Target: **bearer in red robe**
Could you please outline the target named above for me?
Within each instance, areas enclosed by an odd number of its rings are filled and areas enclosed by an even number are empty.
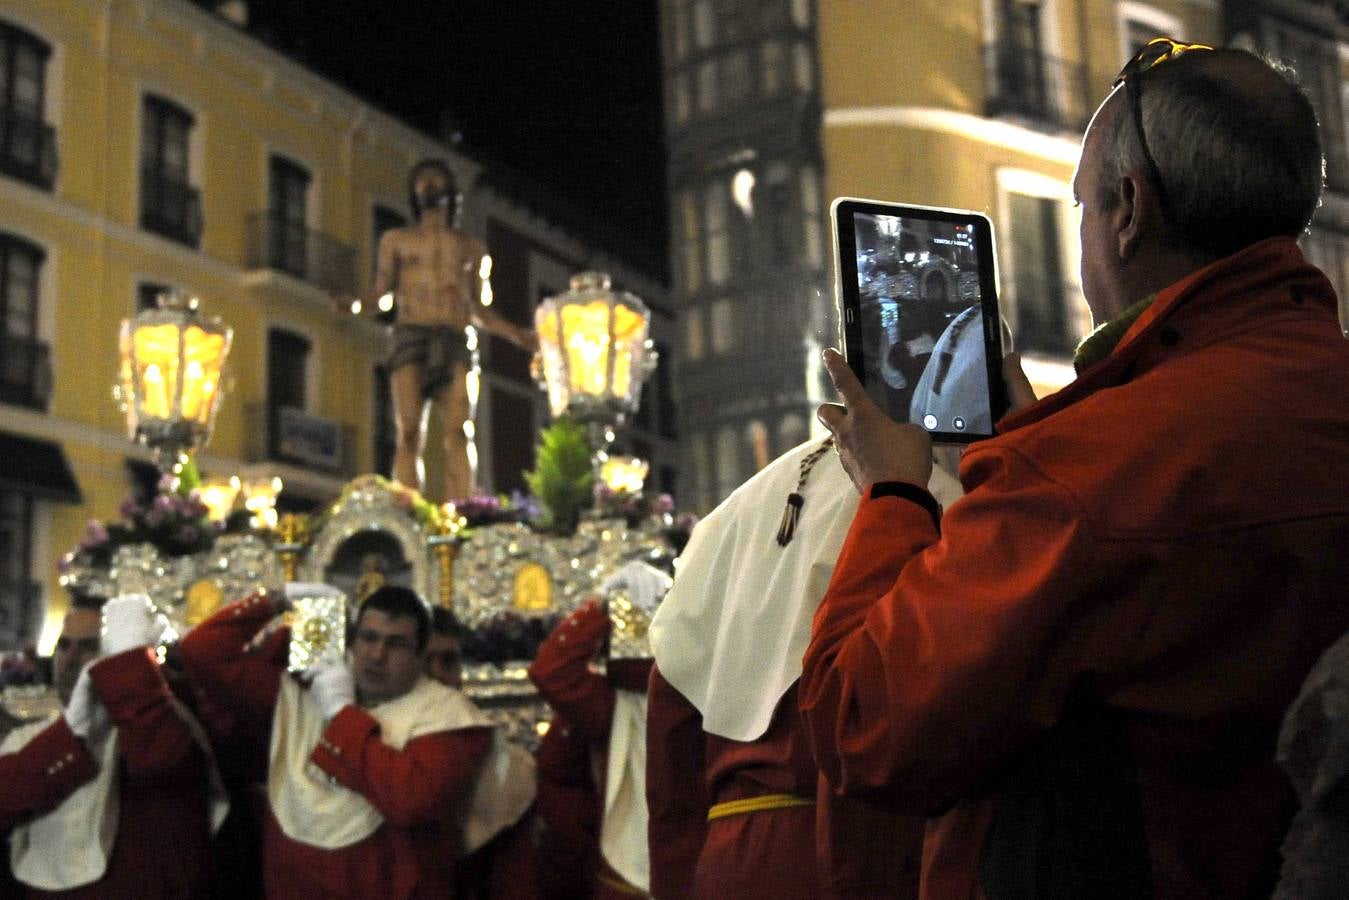
[[[520,817],[533,795],[533,772],[520,772],[484,716],[464,696],[422,675],[430,625],[429,609],[414,592],[388,585],[367,598],[357,617],[350,664],[327,665],[307,673],[308,687],[285,673],[284,644],[263,640],[261,654],[247,648],[280,610],[271,595],[256,595],[226,607],[195,629],[182,643],[182,657],[189,676],[213,704],[233,709],[237,727],[267,736],[267,806],[264,828],[264,880],[269,898],[452,898],[454,858]],[[321,585],[304,587],[307,592],[326,590]]]
[[[55,719],[14,728],[0,747],[0,832],[7,832],[13,874],[31,897],[90,898],[176,898],[204,896],[210,879],[210,831],[225,811],[218,807],[213,818],[210,761],[197,727],[169,689],[151,646],[159,637],[144,596],[129,596],[108,601],[104,608],[107,626],[100,660],[100,613],[96,608],[74,607],[67,616],[54,656],[55,682],[63,710]]]
[[[820,779],[797,713],[797,685],[813,613],[820,602],[858,499],[829,444],[815,441],[789,451],[741,487],[697,526],[679,562],[675,583],[650,626],[656,667],[651,676],[648,721],[648,797],[653,894],[661,900],[760,896],[778,898],[903,898],[917,895],[922,821],[881,811],[861,802],[833,797]],[[938,468],[933,489],[957,497],[955,481]]]

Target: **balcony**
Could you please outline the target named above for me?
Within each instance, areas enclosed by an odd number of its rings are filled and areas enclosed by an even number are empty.
[[[987,95],[984,115],[1017,119],[1039,129],[1079,133],[1085,130],[1091,112],[1084,65],[1054,58],[1012,41],[1001,41],[984,47]]]
[[[297,277],[328,291],[348,295],[356,293],[356,252],[353,248],[327,235],[272,213],[256,213],[248,217],[248,265],[254,269],[268,269]]]
[[[10,651],[22,649],[25,645],[36,641],[42,610],[42,588],[38,583],[27,580],[0,579],[0,651]]]
[[[249,463],[270,462],[287,463],[347,479],[356,475],[355,428],[350,425],[319,417],[291,407],[272,408],[263,403],[245,404],[245,414],[247,439],[244,451],[245,461]]]
[[[0,331],[0,402],[13,404],[45,412],[49,403],[52,385],[50,363],[50,349],[47,344],[27,337],[23,337]]]
[[[141,224],[142,228],[194,248],[199,245],[202,228],[202,215],[199,190],[186,183],[152,169],[144,169],[141,173]]]
[[[36,116],[11,107],[0,109],[0,172],[32,184],[45,190],[52,190],[57,172],[57,153],[55,129]]]

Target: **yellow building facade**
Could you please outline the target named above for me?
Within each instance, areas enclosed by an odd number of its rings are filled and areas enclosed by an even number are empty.
[[[2,0],[0,10],[0,270],[4,314],[0,321],[0,441],[31,464],[0,484],[0,649],[41,633],[40,650],[48,653],[67,602],[56,580],[55,560],[80,540],[88,517],[112,518],[138,479],[147,480],[148,453],[128,443],[124,418],[112,399],[119,324],[165,287],[197,295],[203,311],[234,327],[234,342],[214,438],[198,459],[204,473],[284,480],[283,501],[301,508],[331,499],[350,475],[375,469],[383,330],[372,321],[337,313],[332,296],[349,296],[368,284],[377,231],[406,217],[406,175],[413,162],[430,156],[449,160],[465,186],[474,183],[478,167],[421,133],[367,105],[217,17],[181,0],[66,0],[38,3]]]

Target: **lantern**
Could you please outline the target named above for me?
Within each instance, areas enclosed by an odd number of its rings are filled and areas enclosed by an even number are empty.
[[[536,379],[547,392],[552,416],[567,415],[588,425],[598,451],[612,439],[612,428],[620,426],[639,407],[641,382],[655,369],[657,356],[648,337],[649,312],[642,300],[627,292],[612,292],[610,276],[597,272],[583,272],[572,277],[569,292],[542,300],[534,314],[540,349],[536,362]]]
[[[209,442],[220,391],[222,370],[230,348],[232,330],[215,318],[205,318],[197,312],[197,299],[176,291],[160,294],[157,308],[144,310],[122,323],[120,337],[120,399],[124,405],[130,438],[152,448],[160,467],[168,471],[184,453],[194,451]]]

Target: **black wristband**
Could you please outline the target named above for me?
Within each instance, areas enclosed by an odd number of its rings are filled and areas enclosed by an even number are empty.
[[[936,529],[940,532],[941,508],[934,496],[928,491],[911,483],[894,481],[875,482],[870,489],[870,495],[872,499],[891,496],[908,500],[924,508],[929,514]]]

